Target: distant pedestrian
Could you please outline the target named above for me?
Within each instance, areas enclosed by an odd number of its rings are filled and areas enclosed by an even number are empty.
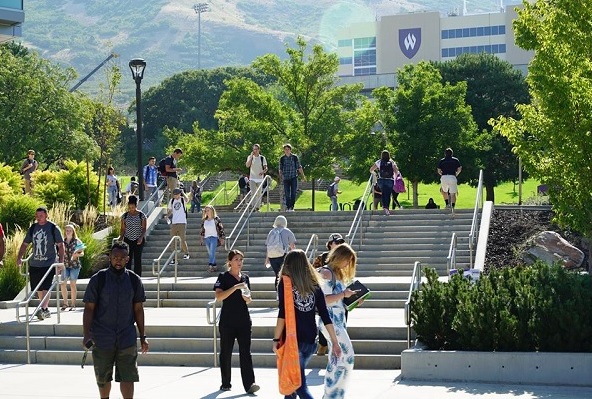
[[[374,210],[378,210],[382,202],[382,192],[377,182],[373,186],[373,200]]]
[[[172,198],[172,191],[176,188],[180,188],[179,175],[183,170],[177,166],[178,161],[179,161],[183,154],[182,149],[176,148],[171,154],[164,159],[165,161],[166,188],[164,202],[168,203],[169,199]]]
[[[131,266],[133,261],[133,269],[136,274],[141,277],[142,273],[142,254],[145,243],[145,239],[147,228],[147,216],[141,211],[137,209],[138,199],[134,194],[128,197],[128,210],[121,215],[121,224],[119,240],[125,242],[128,246],[128,260],[126,266],[127,269],[132,270]]]
[[[39,164],[35,159],[35,151],[30,149],[27,153],[27,157],[24,161],[21,167],[21,173],[23,176],[24,182],[24,186],[25,194],[32,195],[32,191],[33,185],[32,181],[31,174],[37,170]]]
[[[35,316],[41,320],[52,317],[48,307],[50,296],[45,297],[52,284],[55,273],[53,268],[44,280],[44,276],[55,262],[64,263],[64,246],[62,233],[58,226],[54,223],[48,220],[47,208],[43,207],[38,207],[35,213],[36,223],[32,224],[26,234],[17,256],[17,266],[21,266],[23,257],[29,245],[32,244],[33,251],[29,263],[29,267],[30,285],[32,290],[39,286],[37,292],[38,298],[41,302],[41,307]]]
[[[270,265],[276,275],[275,286],[277,286],[280,271],[286,255],[291,250],[295,249],[296,241],[295,235],[291,230],[287,228],[287,220],[283,215],[279,215],[275,219],[273,227],[268,234],[265,242],[267,254],[265,262],[266,265]]]
[[[190,259],[189,251],[186,239],[187,219],[187,199],[181,188],[175,188],[173,191],[173,197],[169,202],[167,206],[167,217],[170,222],[170,237],[179,236],[181,243],[181,249],[183,252],[183,259]]]
[[[259,186],[263,181],[268,170],[267,159],[260,152],[260,144],[253,144],[251,154],[247,158],[245,165],[249,170],[249,179],[250,191],[253,196]],[[253,209],[259,209],[262,195],[262,190],[260,193],[261,196],[255,199],[253,203]]]
[[[397,207],[402,210],[402,207],[399,201],[398,202],[398,197],[400,193],[404,193],[406,190],[404,181],[402,175],[399,170],[396,176],[394,182],[392,189],[392,209],[395,209]]]
[[[339,189],[339,183],[341,179],[337,176],[334,179],[333,183],[329,185],[327,192],[327,194],[330,198],[332,203],[331,208],[332,211],[338,211],[339,209],[337,198],[340,193],[341,195],[341,191]]]
[[[429,198],[428,202],[425,206],[425,209],[437,209],[438,207],[436,203],[434,202],[433,198]]]
[[[283,181],[284,188],[285,206],[287,212],[293,212],[296,199],[296,195],[298,187],[298,173],[302,176],[303,181],[305,181],[305,177],[302,166],[297,155],[292,154],[292,146],[289,144],[285,144],[283,148],[284,150],[284,155],[280,157],[279,164],[279,176],[281,181]]]
[[[125,192],[128,196],[131,195],[138,195],[139,187],[139,185],[137,181],[135,176],[131,176],[130,181],[126,187]]]
[[[255,382],[251,350],[251,340],[252,324],[247,304],[252,303],[249,276],[242,272],[244,255],[240,250],[230,250],[227,257],[227,271],[219,274],[218,278],[214,286],[216,300],[224,303],[220,312],[219,330],[220,334],[220,364],[222,383],[220,390],[225,391],[231,390],[231,371],[232,355],[235,339],[238,343],[239,349],[239,358],[243,387],[248,394],[252,394],[259,390],[259,386]]]
[[[143,171],[143,180],[144,188],[149,198],[155,193],[158,187],[158,168],[156,165],[156,158],[153,156],[149,158],[148,164],[144,166]],[[153,198],[151,200],[155,202],[156,198]]]
[[[441,184],[441,191],[447,207],[454,208],[458,191],[457,180],[457,176],[461,173],[462,169],[460,161],[455,157],[453,157],[453,151],[450,147],[445,150],[445,157],[440,160],[438,164],[437,171],[440,176]]]
[[[381,154],[381,158],[372,165],[369,172],[373,173],[375,170],[379,170],[378,184],[382,193],[381,201],[383,209],[385,215],[389,215],[389,207],[394,180],[394,177],[399,173],[396,163],[391,159],[390,154],[387,150],[383,150]]]
[[[120,195],[119,188],[119,182],[117,176],[115,175],[115,171],[113,167],[109,167],[107,170],[106,183],[108,198],[108,202],[111,207],[117,206],[118,202],[118,196]]]
[[[200,241],[203,246],[205,244],[209,257],[208,271],[212,273],[217,271],[216,256],[216,250],[218,246],[223,246],[225,238],[224,228],[221,220],[218,216],[215,209],[212,205],[206,205],[203,209],[201,229],[200,232]]]
[[[62,270],[62,281],[60,285],[62,296],[62,301],[61,311],[65,311],[68,307],[70,311],[76,310],[77,287],[76,284],[82,265],[80,259],[84,254],[84,244],[77,236],[74,224],[67,224],[64,230],[65,234],[64,243],[65,254],[64,259],[64,267]],[[71,299],[69,303],[68,302],[67,282],[70,282]]]
[[[200,184],[199,177],[193,181],[190,191],[191,201],[191,206],[190,210],[192,214],[194,211],[201,212],[202,192],[202,188]]]
[[[249,180],[248,175],[244,174],[239,178],[238,182],[239,190],[239,196],[241,202],[245,197],[249,191]]]

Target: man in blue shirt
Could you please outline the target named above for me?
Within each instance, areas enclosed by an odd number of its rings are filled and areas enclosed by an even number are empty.
[[[292,146],[289,144],[285,144],[283,148],[284,150],[284,154],[279,161],[279,176],[281,181],[282,179],[284,186],[284,194],[286,209],[287,212],[293,212],[296,198],[296,194],[298,182],[297,177],[299,173],[305,181],[305,176],[301,165],[297,156],[292,153]]]
[[[129,252],[127,243],[116,241],[111,247],[109,267],[98,272],[90,278],[84,297],[85,306],[83,317],[83,345],[87,348],[92,348],[95,375],[101,398],[109,398],[114,365],[116,367],[115,380],[120,383],[120,390],[123,398],[133,398],[135,382],[139,381],[137,365],[136,324],[139,332],[142,353],[148,352],[149,348],[145,333],[143,301],[147,300],[141,280],[132,270],[125,269]]]
[[[147,165],[145,165],[143,169],[144,185],[145,191],[150,197],[155,192],[158,186],[157,175],[158,177],[158,169],[156,165],[156,157],[150,157]]]

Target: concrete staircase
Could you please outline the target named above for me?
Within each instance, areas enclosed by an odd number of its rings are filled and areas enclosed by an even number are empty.
[[[436,268],[443,276],[446,272],[446,261],[452,233],[458,234],[457,266],[468,265],[468,235],[473,211],[458,210],[454,219],[444,210],[420,210],[402,209],[389,216],[369,212],[364,218],[360,231],[352,244],[359,256],[357,277],[371,289],[372,295],[362,306],[350,313],[348,328],[356,353],[356,369],[400,369],[400,352],[407,347],[407,329],[404,322],[403,308],[408,292],[413,264],[418,259],[425,266]],[[207,272],[207,254],[204,246],[199,246],[200,215],[189,214],[188,241],[191,256],[189,260],[179,260],[177,284],[173,281],[172,265],[165,273],[161,283],[160,308],[156,308],[156,280],[152,275],[152,259],[156,258],[169,240],[169,226],[161,220],[151,234],[144,252],[143,279],[148,299],[146,305],[146,330],[150,338],[151,352],[139,357],[139,364],[160,365],[213,366],[213,327],[206,322],[206,306],[213,298],[212,288],[217,276]],[[250,307],[253,324],[253,358],[256,367],[276,367],[270,343],[277,313],[272,270],[264,268],[265,250],[264,242],[277,214],[261,212],[253,215],[235,246],[245,253],[244,270],[251,278],[254,302]],[[61,324],[56,324],[56,314],[49,320],[31,323],[32,363],[79,364],[81,357],[82,298],[87,281],[79,280],[79,311],[61,313]],[[297,212],[285,214],[289,227],[297,236],[297,247],[305,249],[312,234],[319,234],[318,250],[322,252],[329,234],[336,232],[346,236],[355,212]],[[14,309],[0,310],[0,363],[26,363],[25,325],[4,320],[3,312],[9,311],[14,321]],[[229,235],[237,221],[238,214],[231,212],[219,214]],[[223,270],[226,251],[220,246],[217,253],[219,271]],[[324,367],[328,358],[314,356],[310,367]],[[238,366],[238,355],[233,360]]]

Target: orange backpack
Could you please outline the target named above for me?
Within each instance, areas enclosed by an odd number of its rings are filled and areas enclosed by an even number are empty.
[[[277,352],[277,362],[279,386],[279,392],[283,395],[292,395],[302,384],[300,369],[298,345],[296,331],[295,309],[294,304],[291,279],[287,276],[283,276],[284,291],[285,325],[286,332],[285,337],[285,341],[281,342]]]

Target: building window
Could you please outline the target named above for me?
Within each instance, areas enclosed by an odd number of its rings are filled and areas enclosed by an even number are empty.
[[[354,51],[354,67],[376,66],[376,50],[364,50],[360,51]]]
[[[338,40],[338,47],[351,47],[352,45],[352,41],[353,40],[349,39]]]
[[[354,76],[358,76],[375,75],[376,73],[376,67],[365,67],[363,68],[354,68]]]
[[[447,30],[442,30],[441,34],[441,38],[444,39],[448,39],[449,37],[449,32],[451,31]]]
[[[484,36],[484,27],[477,27],[477,36]]]
[[[456,29],[442,30],[441,35],[441,39],[448,39],[463,38],[483,36],[503,35],[506,32],[505,25],[497,25],[495,26],[474,27],[468,28]]]
[[[340,65],[351,65],[353,61],[352,62],[352,57],[340,57],[339,60]]]
[[[355,38],[354,41],[354,49],[359,49],[376,48],[376,37],[366,37],[364,38]]]
[[[449,49],[447,48],[443,48],[442,51],[442,56],[443,58],[448,57]]]

